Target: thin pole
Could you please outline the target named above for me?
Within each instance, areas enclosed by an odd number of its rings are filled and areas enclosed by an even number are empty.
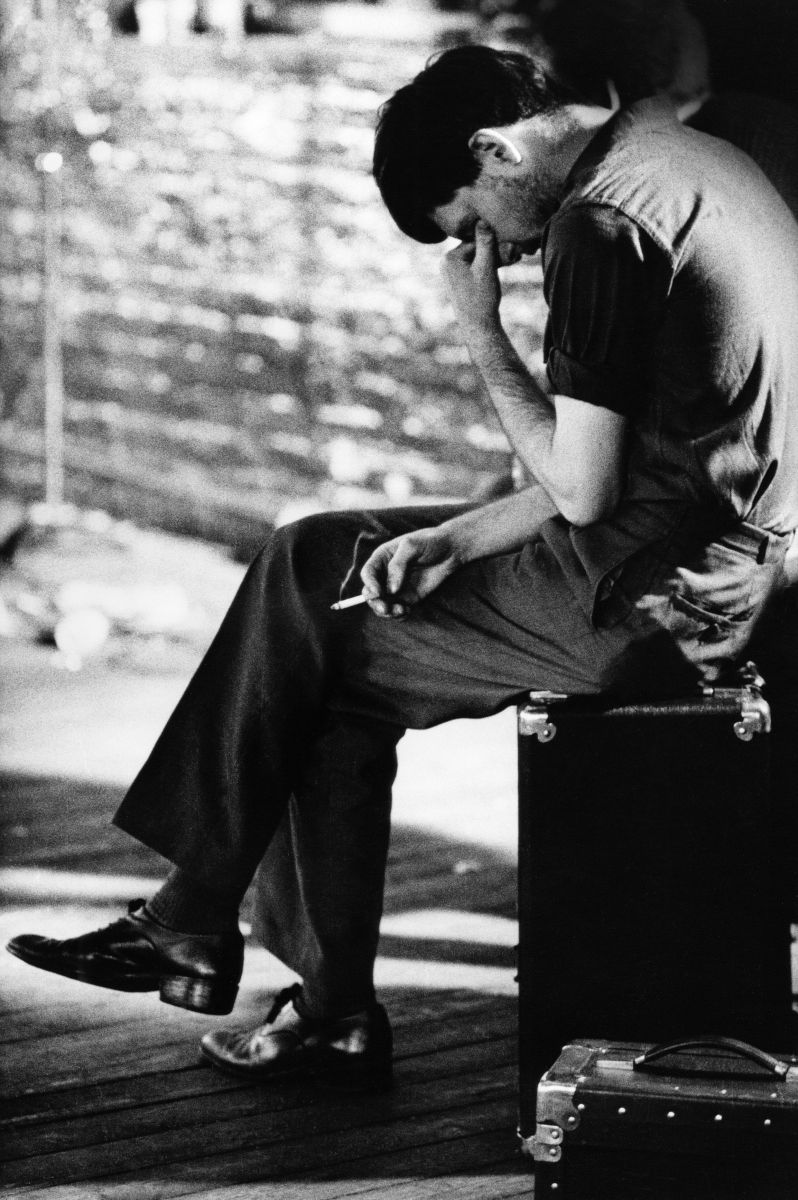
[[[64,400],[61,325],[61,304],[62,288],[61,271],[62,201],[60,172],[63,162],[61,154],[53,149],[48,149],[38,157],[36,164],[42,175],[43,195],[44,250],[43,259],[44,324],[43,337],[45,424],[45,501],[48,506],[60,506],[64,499]],[[59,59],[58,0],[40,0],[45,32],[42,77],[47,114],[51,114],[58,97],[60,69]],[[52,128],[52,119],[47,115],[45,128],[48,135]]]

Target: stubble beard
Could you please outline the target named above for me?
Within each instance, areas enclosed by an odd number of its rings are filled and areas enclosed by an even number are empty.
[[[523,182],[517,197],[519,220],[525,222],[530,228],[529,239],[539,239],[546,225],[558,208],[561,200],[561,189],[557,184],[553,175],[546,170],[540,169]]]

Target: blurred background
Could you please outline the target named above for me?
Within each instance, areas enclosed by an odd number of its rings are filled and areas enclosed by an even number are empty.
[[[505,467],[507,445],[483,402],[438,279],[440,251],[413,245],[393,228],[370,176],[373,130],[378,104],[417,71],[434,49],[474,35],[482,22],[475,14],[442,12],[430,4],[320,5],[180,0],[4,0],[2,166],[1,196],[4,210],[0,437],[3,491],[19,499],[70,503],[227,544],[246,557],[273,525],[312,509],[469,495]],[[537,265],[514,272],[525,298],[516,322],[532,356],[539,351],[542,316]]]

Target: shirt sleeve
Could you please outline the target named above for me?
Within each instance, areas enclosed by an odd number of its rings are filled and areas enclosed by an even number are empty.
[[[651,367],[656,332],[659,327],[671,277],[669,258],[649,234],[624,214],[607,205],[591,203],[575,205],[551,221],[543,249],[544,293],[549,309],[544,348],[550,390],[629,416],[639,409]]]

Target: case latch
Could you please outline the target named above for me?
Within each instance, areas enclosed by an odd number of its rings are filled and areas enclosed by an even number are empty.
[[[530,691],[529,696],[529,702],[518,709],[518,731],[521,736],[534,736],[542,743],[550,742],[556,736],[557,728],[554,722],[550,719],[548,709],[551,704],[563,701],[568,698],[566,694],[547,691]]]
[[[563,1130],[559,1126],[551,1124],[538,1123],[534,1136],[522,1139],[522,1152],[532,1157],[535,1162],[545,1162],[550,1163],[559,1162],[562,1157]]]
[[[741,701],[741,715],[734,725],[734,733],[741,741],[750,742],[756,733],[768,733],[771,729],[771,711],[768,703],[757,688],[750,687],[743,687]]]
[[[739,670],[740,688],[707,686],[703,690],[705,695],[735,701],[739,696],[740,714],[733,726],[734,734],[743,742],[750,742],[755,734],[771,732],[771,708],[761,692],[765,683],[754,662],[749,661]]]

